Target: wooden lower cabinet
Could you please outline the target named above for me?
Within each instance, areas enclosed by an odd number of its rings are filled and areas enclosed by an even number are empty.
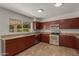
[[[5,40],[5,52],[7,56],[11,56],[16,54],[24,50],[25,49],[26,49],[37,43],[37,41],[41,42],[40,41],[42,42],[49,43],[49,34],[38,34],[40,35],[35,35],[24,37],[11,39]],[[62,46],[73,48],[76,48],[79,54],[79,39],[78,39],[73,36],[64,35],[60,35],[59,41],[59,45]]]
[[[41,42],[49,43],[49,34],[41,34]]]
[[[76,38],[73,36],[61,35],[60,36],[59,41],[59,45],[62,46],[73,48],[76,48]]]
[[[9,56],[13,55],[17,53],[16,51],[19,50],[16,48],[18,48],[17,44],[18,44],[16,39],[11,39],[13,40],[6,40],[5,43],[5,51],[6,55],[10,55]]]
[[[25,41],[29,39],[25,39],[27,38],[25,37],[21,38],[18,38],[16,39],[17,43],[17,52],[19,52],[23,50],[27,47],[26,44],[27,42]]]
[[[7,56],[11,56],[16,54],[24,50],[25,49],[30,47],[36,43],[36,40],[35,35],[31,35],[33,36],[30,36],[18,38],[5,40],[5,52]]]
[[[36,42],[36,37],[34,36],[28,36],[28,38],[27,45],[30,46],[35,44]]]
[[[41,34],[39,34],[37,35],[36,36],[37,43],[41,42]]]
[[[79,39],[77,39],[76,41],[77,51],[79,55]]]

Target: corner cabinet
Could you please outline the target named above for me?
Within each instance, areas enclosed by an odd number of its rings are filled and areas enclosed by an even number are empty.
[[[49,34],[41,34],[41,42],[49,43]]]
[[[38,30],[42,29],[42,23],[40,22],[33,22],[33,29]]]
[[[33,36],[30,36],[18,38],[11,39],[5,40],[5,50],[6,56],[11,56],[16,54],[30,47],[35,44],[36,44],[36,40],[37,42],[35,35],[31,35]]]

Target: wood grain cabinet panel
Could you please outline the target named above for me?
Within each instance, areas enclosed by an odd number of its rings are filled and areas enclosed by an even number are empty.
[[[49,43],[49,34],[41,34],[41,40],[42,42]]]
[[[6,41],[5,46],[5,51],[6,55],[10,55],[9,56],[13,55],[17,53],[16,50],[17,52],[17,46],[18,48],[17,43],[18,42],[14,39],[10,40],[6,40],[5,43]]]
[[[73,19],[75,18],[72,19],[62,20],[61,19],[59,25],[60,23],[60,28],[63,29],[75,29],[79,28],[79,19],[75,19],[77,18]]]
[[[73,36],[61,35],[60,34],[59,44],[60,46],[64,46],[72,48],[76,48],[76,38]]]
[[[78,53],[79,53],[79,39],[76,39],[76,45]]]
[[[6,50],[4,51],[8,54],[5,55],[10,56],[11,56],[16,54],[22,51],[27,48],[31,47],[32,45],[36,44],[36,40],[35,35],[31,35],[33,36],[30,36],[18,38],[7,40],[5,42],[6,44],[5,45],[6,47],[5,48]]]
[[[28,36],[28,42],[29,46],[34,45],[36,41],[34,34],[33,36]]]
[[[36,37],[37,42],[38,44],[41,40],[41,34],[37,34]]]
[[[33,29],[38,29],[38,30],[43,28],[42,23],[40,22],[33,22]]]
[[[18,48],[17,52],[19,52],[25,49],[26,49],[26,44],[25,40],[27,40],[26,37],[21,37],[23,38],[19,38],[15,39],[17,40],[17,46],[18,44],[17,50]]]
[[[79,29],[79,18],[73,18],[69,19],[65,19],[53,21],[45,22],[44,21],[42,25],[44,29],[49,29],[50,27],[50,25],[59,24],[61,29]]]

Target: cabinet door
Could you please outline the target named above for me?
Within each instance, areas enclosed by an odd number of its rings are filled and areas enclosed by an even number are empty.
[[[42,29],[42,23],[38,22],[36,24],[36,28],[38,29]]]
[[[78,54],[79,52],[79,39],[76,39],[76,43]]]
[[[37,43],[39,43],[41,40],[41,34],[37,34],[36,37],[35,35]]]
[[[34,36],[29,36],[25,37],[24,44],[25,48],[28,48],[35,44],[36,40],[35,36],[33,35]]]
[[[5,46],[6,45],[5,47],[6,51],[7,54],[5,55],[12,56],[10,55],[15,55],[15,54],[24,50],[25,49],[30,47],[36,43],[36,40],[35,35],[31,35],[33,36],[30,36],[18,38],[8,40],[4,41],[6,42]]]
[[[61,29],[65,29],[72,28],[73,22],[70,20],[60,20],[60,27]]]
[[[17,52],[17,40],[13,39],[9,40],[6,40],[5,43],[5,49],[6,55],[10,55],[9,56],[13,55],[17,53],[16,50]]]
[[[40,22],[33,22],[33,28],[36,29],[42,29],[42,23]]]
[[[33,45],[37,42],[36,41],[35,35],[29,36],[29,40],[28,38],[29,42],[29,45]]]
[[[42,42],[49,43],[49,34],[41,34],[41,40]]]
[[[78,29],[79,27],[79,18],[73,18],[73,19],[61,20],[60,21],[60,28],[65,29]]]
[[[23,38],[17,38],[16,40],[18,41],[17,44],[18,45],[17,48],[18,49],[17,52],[24,51],[22,50],[26,49],[25,41],[25,37],[21,37]]]
[[[61,35],[59,40],[59,44],[60,46],[64,46],[72,48],[76,48],[76,43],[75,45],[76,41],[76,38],[72,36],[62,35]]]
[[[16,39],[18,40],[18,49],[17,47],[18,51],[18,52],[22,51],[27,48],[32,47],[30,46],[34,45],[36,40],[34,35],[31,36],[29,36]]]

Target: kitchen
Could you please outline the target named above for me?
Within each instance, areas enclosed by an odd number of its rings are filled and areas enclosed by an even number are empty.
[[[58,6],[56,7],[53,5],[55,4],[54,2],[52,7],[51,9],[52,2],[51,4],[49,3],[43,4],[45,3],[31,4],[33,3],[26,4],[28,3],[24,4],[20,4],[22,3],[16,4],[18,3],[13,4],[3,3],[5,4],[0,4],[0,15],[1,13],[0,19],[1,17],[0,24],[0,47],[1,47],[0,51],[0,55],[7,56],[14,56],[23,55],[25,56],[30,55],[34,55],[34,56],[38,55],[60,55],[58,56],[66,55],[70,55],[71,57],[71,55],[75,56],[73,55],[79,56],[79,18],[78,14],[79,16],[79,10],[78,12],[79,8],[79,4],[71,3],[70,4],[68,3],[63,4],[63,6],[59,7]],[[58,51],[54,52],[53,49],[55,50],[57,47]],[[70,51],[69,53],[67,52],[61,52],[64,51]],[[45,19],[41,19],[41,17],[45,17]],[[72,10],[71,12],[70,8],[71,6]],[[46,8],[48,12],[49,11],[47,14],[46,10]],[[27,52],[28,50],[32,52]],[[52,10],[55,11],[55,12],[52,12]],[[64,49],[68,49],[69,50],[64,50]],[[23,51],[26,51],[25,54]],[[72,6],[74,6],[74,10],[73,8]],[[27,10],[26,12],[25,14],[25,10]],[[30,15],[31,13],[32,11],[32,15]],[[44,50],[44,52],[44,54],[41,52],[43,52]],[[27,13],[28,11],[30,14]],[[58,13],[55,13],[57,12],[58,10]],[[37,17],[34,17],[35,15]],[[32,49],[33,47],[34,51]],[[62,13],[59,12],[61,11]],[[48,53],[51,52],[53,53]],[[64,12],[63,10],[64,8]],[[28,14],[28,16],[26,15]],[[34,16],[32,16],[33,14]],[[44,49],[45,50],[46,50],[45,52]],[[37,54],[36,52],[37,50]],[[21,53],[23,52],[23,54]],[[45,7],[46,6],[48,7]],[[22,9],[23,8],[25,9]],[[41,9],[42,8],[44,9]],[[55,14],[57,15],[54,15]],[[49,51],[47,52],[46,52],[47,51]]]

